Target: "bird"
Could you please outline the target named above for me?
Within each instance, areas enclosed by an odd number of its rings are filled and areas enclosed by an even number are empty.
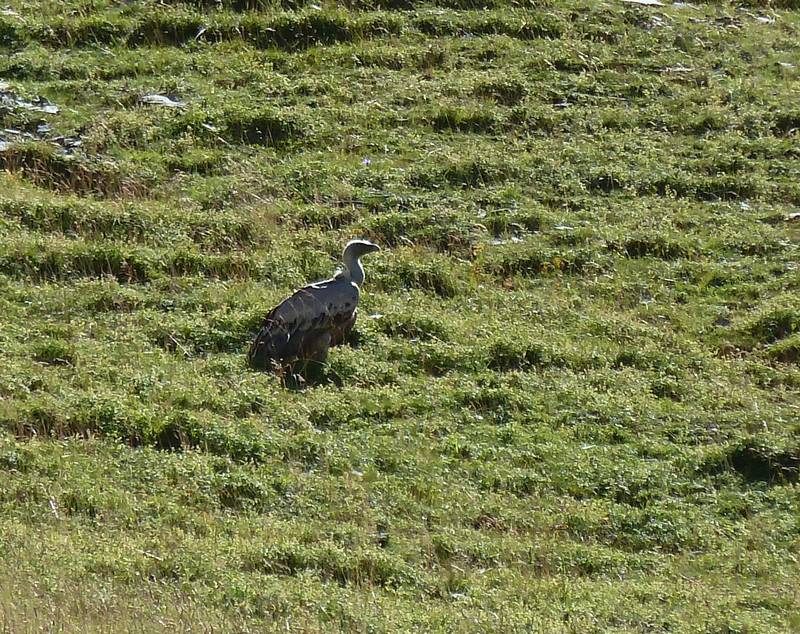
[[[342,255],[342,267],[337,270],[332,278],[310,284],[296,291],[270,311],[263,320],[248,353],[248,363],[253,369],[264,370],[292,367],[298,362],[323,364],[327,358],[329,347],[340,345],[355,324],[360,293],[365,277],[364,269],[359,258],[380,250],[379,246],[367,240],[357,239],[347,242]]]

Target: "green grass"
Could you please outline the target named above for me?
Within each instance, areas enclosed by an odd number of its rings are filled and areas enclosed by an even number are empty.
[[[800,630],[800,225],[790,218],[800,204],[800,6],[793,0],[643,7],[614,0],[287,2],[267,0],[9,2],[0,13],[0,83],[22,102],[44,97],[61,109],[52,115],[4,102],[0,107],[0,481],[0,632],[335,631],[784,633]],[[385,248],[369,258],[359,320],[350,345],[333,350],[319,383],[287,390],[278,377],[247,370],[244,354],[263,314],[295,287],[330,274],[344,242],[366,236]],[[177,109],[141,103],[147,94],[166,94],[182,101]]]

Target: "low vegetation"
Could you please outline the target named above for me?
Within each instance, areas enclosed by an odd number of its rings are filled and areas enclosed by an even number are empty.
[[[644,4],[623,1],[353,0],[345,3],[259,0],[6,2],[0,13],[0,618],[0,632],[336,631],[781,633],[800,630],[800,144],[800,5],[794,0]],[[357,329],[348,346],[333,351],[320,382],[288,390],[279,377],[247,370],[244,354],[263,314],[296,286],[331,273],[344,241],[364,235],[386,247],[370,259]]]

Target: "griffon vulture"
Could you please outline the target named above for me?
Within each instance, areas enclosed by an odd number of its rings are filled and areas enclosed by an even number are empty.
[[[353,240],[347,243],[342,255],[343,267],[336,272],[333,278],[305,286],[283,301],[267,314],[249,350],[248,361],[252,368],[266,369],[290,365],[299,360],[311,360],[321,363],[325,361],[329,347],[341,344],[355,323],[361,285],[364,281],[364,270],[360,260],[362,256],[380,250],[377,245],[365,240]]]

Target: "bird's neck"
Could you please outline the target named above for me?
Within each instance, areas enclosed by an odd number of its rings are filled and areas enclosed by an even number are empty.
[[[363,267],[359,259],[349,255],[344,260],[344,264],[351,281],[360,287],[364,281],[365,275]]]

